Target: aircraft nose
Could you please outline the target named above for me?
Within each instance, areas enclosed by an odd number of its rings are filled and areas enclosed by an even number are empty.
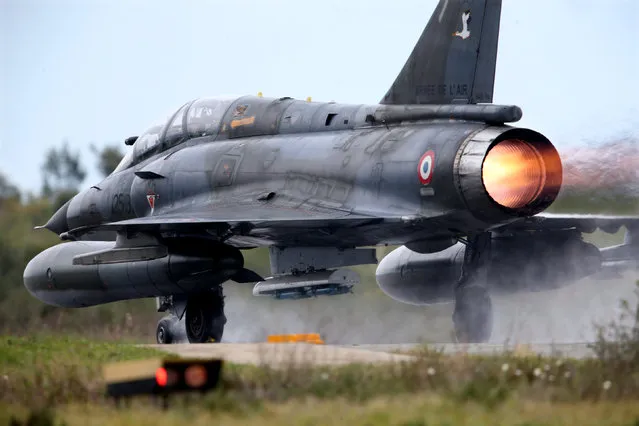
[[[57,210],[44,226],[38,227],[47,229],[59,235],[70,230],[69,229],[67,218],[67,213],[72,199],[64,204],[61,208]]]

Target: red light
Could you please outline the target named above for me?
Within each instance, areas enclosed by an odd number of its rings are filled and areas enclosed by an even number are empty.
[[[162,367],[159,367],[156,371],[156,381],[159,386],[164,387],[167,385],[168,379],[168,375],[166,369]]]

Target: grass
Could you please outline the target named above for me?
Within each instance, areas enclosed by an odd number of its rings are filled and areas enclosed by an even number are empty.
[[[339,366],[292,365],[284,369],[226,364],[220,389],[205,395],[182,395],[170,397],[170,410],[163,412],[155,400],[136,398],[130,408],[118,409],[104,397],[99,368],[104,362],[156,357],[158,352],[128,344],[102,343],[74,337],[64,339],[42,335],[29,338],[1,337],[0,343],[0,422],[15,424],[85,424],[90,418],[91,424],[175,424],[188,422],[194,425],[215,423],[232,424],[363,424],[367,425],[494,424],[530,425],[543,424],[604,424],[639,425],[639,313],[627,309],[625,320],[601,329],[593,348],[597,358],[581,360],[536,356],[519,356],[513,353],[490,356],[466,355],[446,355],[425,347],[417,352],[413,361],[379,365],[354,364]]]
[[[461,405],[451,400],[428,394],[379,398],[355,404],[345,399],[323,400],[311,398],[286,402],[281,404],[266,403],[254,412],[220,412],[207,403],[191,409],[182,408],[161,412],[150,403],[136,403],[128,410],[118,410],[103,406],[75,404],[65,407],[56,413],[56,420],[65,425],[169,425],[188,424],[193,426],[217,424],[228,425],[332,425],[364,425],[369,426],[396,425],[400,426],[455,425],[491,426],[504,425],[530,426],[537,425],[606,425],[635,426],[639,420],[639,407],[634,402],[616,403],[609,402],[568,404],[554,403],[533,403],[514,399],[494,409],[487,409],[482,405],[471,403]],[[43,414],[40,425],[53,424],[51,415]],[[10,422],[11,416],[0,414],[0,422]],[[27,415],[23,410],[22,417]]]
[[[628,194],[618,193],[613,186],[612,188],[601,188],[596,190],[586,191],[567,190],[560,195],[547,211],[555,213],[568,213],[572,214],[576,213],[589,214],[612,215],[635,215],[639,213],[639,204],[635,194]]]
[[[49,336],[40,334],[29,337],[20,337],[4,336],[0,337],[0,401],[12,404],[19,404],[35,408],[39,408],[78,401],[98,400],[103,391],[103,384],[100,379],[101,366],[105,363],[124,360],[142,359],[165,355],[164,353],[150,349],[137,347],[131,344],[122,344],[98,342],[76,337]]]

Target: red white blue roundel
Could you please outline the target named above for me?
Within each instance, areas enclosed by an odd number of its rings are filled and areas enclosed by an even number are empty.
[[[418,166],[418,174],[420,182],[424,185],[426,185],[430,183],[433,175],[435,159],[435,155],[433,151],[428,151],[421,157]]]

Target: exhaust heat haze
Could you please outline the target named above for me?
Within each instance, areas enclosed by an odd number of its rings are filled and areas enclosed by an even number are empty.
[[[564,189],[571,190],[607,189],[632,196],[639,196],[639,138],[628,137],[596,146],[590,144],[566,150],[561,154],[564,159],[565,170]]]

